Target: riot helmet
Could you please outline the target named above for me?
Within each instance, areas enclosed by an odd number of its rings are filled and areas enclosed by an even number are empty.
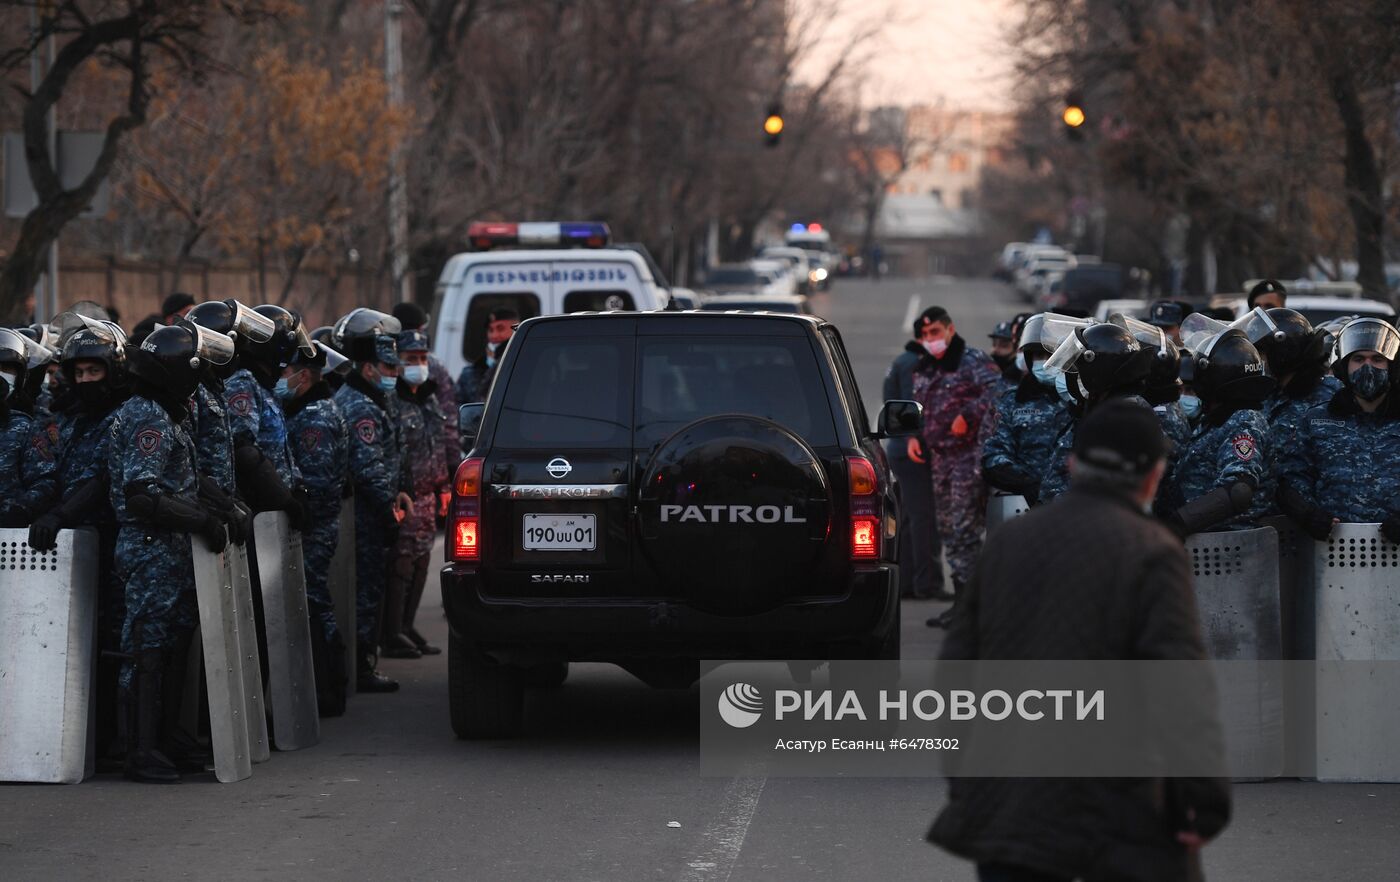
[[[1314,328],[1307,318],[1297,311],[1282,306],[1267,310],[1268,317],[1278,329],[1278,334],[1271,336],[1255,345],[1267,359],[1272,373],[1278,376],[1290,375],[1301,369],[1321,365],[1327,356],[1326,347],[1327,335]]]
[[[336,349],[355,362],[361,363],[385,360],[379,356],[393,351],[393,363],[397,364],[396,349],[393,345],[395,336],[403,331],[401,322],[392,316],[376,310],[362,307],[350,312],[337,321],[333,328],[333,344]],[[386,348],[380,338],[387,338],[390,345]]]
[[[252,311],[270,321],[275,329],[270,339],[249,344],[243,351],[251,360],[281,369],[287,365],[296,352],[300,351],[309,357],[314,357],[318,352],[300,316],[277,305],[260,305]]]
[[[1243,332],[1236,328],[1229,328],[1214,337],[1200,343],[1193,355],[1194,368],[1191,382],[1198,395],[1210,402],[1229,402],[1258,405],[1274,388],[1276,382],[1268,373],[1264,357]]]
[[[1397,372],[1396,357],[1400,349],[1400,333],[1391,325],[1378,317],[1361,317],[1348,322],[1336,336],[1331,372],[1362,400],[1372,401],[1384,394],[1391,384],[1391,377]],[[1384,371],[1371,365],[1367,365],[1354,372],[1350,370],[1349,360],[1355,353],[1374,351],[1388,361],[1388,369]]]
[[[1143,346],[1127,329],[1111,323],[1098,323],[1077,329],[1060,344],[1047,362],[1049,369],[1076,374],[1080,393],[1086,396],[1128,389],[1148,378],[1156,352]],[[1077,383],[1070,382],[1071,390]]]
[[[191,323],[226,335],[232,339],[240,350],[247,343],[269,342],[277,328],[272,321],[235,299],[230,298],[222,301],[210,301],[196,305],[184,318]]]
[[[63,341],[60,352],[60,365],[67,380],[73,383],[75,362],[86,360],[102,362],[106,368],[108,385],[119,385],[121,375],[126,367],[126,335],[119,326],[109,321],[97,321],[78,314],[71,314],[71,319],[59,317],[64,328]]]
[[[159,326],[141,342],[141,346],[129,353],[129,372],[156,390],[178,399],[188,399],[197,386],[204,361],[199,354],[199,331],[182,323],[181,325]]]

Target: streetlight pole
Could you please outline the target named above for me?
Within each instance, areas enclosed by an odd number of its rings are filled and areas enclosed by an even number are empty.
[[[407,238],[408,234],[405,165],[402,144],[392,152],[388,191],[389,237],[391,284],[394,297],[402,303],[412,300],[412,292],[408,283],[408,257]],[[389,92],[390,107],[399,108],[404,104],[404,92],[402,50],[402,0],[385,0],[385,76]]]

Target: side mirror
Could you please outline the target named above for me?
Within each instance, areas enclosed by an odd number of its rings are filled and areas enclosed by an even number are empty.
[[[463,451],[469,451],[474,445],[479,432],[482,419],[484,414],[485,404],[478,402],[465,404],[459,407],[458,417],[460,438]]]
[[[921,428],[922,418],[922,406],[917,402],[905,400],[892,400],[885,402],[880,412],[878,423],[879,427],[878,436],[882,438],[903,437],[918,434]]]

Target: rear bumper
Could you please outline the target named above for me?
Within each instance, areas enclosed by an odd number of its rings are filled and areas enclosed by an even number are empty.
[[[697,610],[687,604],[657,600],[586,600],[547,598],[507,599],[483,596],[478,572],[451,563],[441,571],[442,599],[452,630],[502,662],[609,660],[646,658],[709,659],[768,659],[827,658],[846,649],[877,641],[896,625],[899,600],[897,567],[886,564],[854,572],[848,593],[830,598],[802,600],[750,615],[727,616]]]

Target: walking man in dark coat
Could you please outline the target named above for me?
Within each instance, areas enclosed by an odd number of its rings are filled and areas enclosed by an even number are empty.
[[[1071,463],[1071,489],[1053,502],[1003,525],[989,537],[943,648],[944,660],[1206,660],[1186,551],[1172,533],[1147,513],[1167,464],[1168,442],[1151,410],[1129,402],[1107,402],[1087,416],[1077,430]],[[966,778],[950,780],[949,802],[929,832],[930,841],[977,863],[980,882],[1107,882],[1170,882],[1199,878],[1198,849],[1223,829],[1231,811],[1228,782],[1220,778],[1063,778],[1030,779]],[[1207,712],[1200,727],[1203,737],[1219,739],[1219,721]]]

